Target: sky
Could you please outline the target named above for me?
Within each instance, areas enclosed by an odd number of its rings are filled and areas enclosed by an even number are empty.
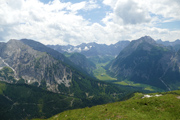
[[[11,39],[24,39],[22,38],[32,39],[40,42],[44,44],[58,45],[68,45],[66,44],[77,45],[84,43],[95,42],[101,44],[113,44],[119,41],[126,40],[134,40],[139,38],[143,36],[151,36],[154,40],[160,39],[164,41],[174,41],[180,38],[180,0],[0,0],[0,41],[5,42]]]

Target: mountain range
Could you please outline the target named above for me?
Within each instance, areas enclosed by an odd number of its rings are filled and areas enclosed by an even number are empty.
[[[120,41],[115,44],[108,45],[104,44],[98,44],[94,42],[92,43],[83,43],[79,45],[75,46],[69,45],[65,46],[57,45],[46,45],[49,47],[60,52],[60,53],[67,52],[69,53],[76,52],[80,53],[84,55],[89,58],[89,57],[100,56],[114,56],[114,57],[118,55],[121,50],[129,44],[129,41]]]
[[[14,116],[17,112],[18,116],[12,118],[15,119],[21,119],[39,117],[47,117],[58,113],[68,109],[84,107],[116,101],[121,99],[131,91],[127,91],[123,88],[116,85],[111,84],[100,81],[92,77],[81,69],[70,60],[64,55],[42,44],[35,41],[26,39],[20,40],[16,40],[12,39],[6,43],[0,42],[0,81],[4,82],[6,83],[1,83],[0,96],[2,103],[0,107],[3,108],[1,112],[2,112],[3,119],[11,119],[11,114]],[[60,105],[56,106],[53,106],[57,103],[65,103],[64,106]],[[60,100],[59,102],[54,100],[47,97],[54,96],[53,98]],[[48,108],[57,109],[52,112],[48,112]],[[38,92],[42,98],[36,96],[34,91]],[[30,108],[30,110],[26,110],[29,105],[35,105]],[[48,106],[49,102],[52,103],[52,106]],[[76,55],[70,58],[76,59]],[[36,113],[32,110],[35,109]],[[81,58],[85,58],[83,55]],[[65,100],[69,100],[66,102]]]
[[[162,45],[171,47],[176,51],[180,49],[180,40],[178,38],[177,40],[173,42],[167,41],[158,40],[156,41],[158,44],[162,44]]]
[[[77,52],[86,56],[86,57],[97,65],[100,63],[104,63],[111,62],[105,67],[107,72],[111,77],[115,78],[119,81],[129,80],[135,83],[150,85],[159,88],[163,90],[174,90],[179,88],[179,61],[179,54],[180,44],[179,39],[173,42],[158,40],[156,41],[149,36],[145,36],[139,39],[131,41],[132,42],[126,41],[122,41],[108,46],[108,45],[93,43],[87,43],[89,44],[84,43],[80,45],[76,46],[63,46],[55,45],[57,46],[50,45],[48,46],[54,49],[59,50],[66,52]],[[94,68],[91,70],[95,69],[97,68]]]
[[[115,44],[109,45],[93,43],[83,44],[76,46],[58,46],[60,45],[52,46],[50,45],[46,46],[33,40],[25,39],[17,40],[13,39],[5,43],[0,41],[0,104],[1,112],[0,117],[3,119],[29,119],[38,117],[39,118],[46,118],[66,110],[85,107],[89,107],[96,105],[122,100],[129,98],[135,90],[139,90],[147,92],[140,88],[135,89],[129,85],[127,87],[111,84],[125,81],[131,81],[135,83],[153,86],[165,91],[169,91],[179,89],[180,83],[180,52],[179,41],[171,42],[156,41],[147,35],[136,40],[130,41],[122,41]],[[92,77],[95,70],[99,72],[101,77],[107,74],[113,78],[110,84]],[[97,65],[100,69],[100,73],[97,69]],[[101,70],[106,73],[101,74]],[[15,114],[19,114],[16,117]],[[50,113],[49,111],[53,109]]]

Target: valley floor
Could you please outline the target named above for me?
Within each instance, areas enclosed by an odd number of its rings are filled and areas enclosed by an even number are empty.
[[[102,67],[105,67],[109,62],[105,63],[96,63],[96,69],[93,71],[94,75],[97,79],[106,81],[109,80],[107,81],[112,80],[117,80],[117,79],[112,77],[107,74],[105,69]]]
[[[144,90],[152,92],[161,91],[161,92],[164,90],[159,89],[159,88],[144,84],[139,83],[135,83],[132,81],[127,80],[127,79],[122,81],[121,79],[121,81],[116,78],[114,78],[108,75],[106,70],[103,68],[110,62],[105,62],[107,63],[96,63],[96,68],[93,72],[95,77],[100,80],[116,84],[126,86],[131,86],[137,88],[135,87],[142,88],[142,90]]]

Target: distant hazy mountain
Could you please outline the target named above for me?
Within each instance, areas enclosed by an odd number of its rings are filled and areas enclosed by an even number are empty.
[[[180,40],[178,38],[177,40],[173,42],[167,41],[157,40],[156,42],[159,44],[161,44],[165,46],[170,46],[176,51],[178,51],[180,48]]]
[[[48,47],[53,48],[53,49],[58,51],[62,53],[63,52],[70,52],[68,53],[76,52],[80,53],[86,56],[86,57],[103,56],[117,56],[122,49],[126,47],[129,43],[129,41],[119,41],[118,43],[109,45],[103,44],[98,44],[94,42],[92,43],[83,43],[77,46],[67,45],[68,46],[54,45],[48,45]]]
[[[132,41],[127,47],[123,49],[114,61],[107,66],[110,73],[117,77],[119,77],[119,79],[127,79],[138,83],[142,83],[168,90],[174,89],[178,89],[178,86],[175,85],[180,82],[180,70],[179,72],[180,63],[179,54],[174,52],[169,48],[158,44],[150,37],[148,35],[137,40]]]

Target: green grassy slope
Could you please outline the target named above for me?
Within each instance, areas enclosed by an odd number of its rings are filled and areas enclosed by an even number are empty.
[[[115,78],[113,78],[107,74],[106,75],[106,71],[103,67],[107,65],[108,63],[109,62],[105,63],[96,63],[96,68],[93,72],[94,75],[97,79],[102,80],[118,80]]]
[[[95,107],[81,109],[66,111],[49,118],[49,120],[120,120],[118,119],[127,120],[180,120],[180,89],[179,91],[175,91],[163,93],[158,93],[148,94],[152,96],[152,97],[147,98],[143,98],[145,94],[138,93],[134,94],[136,95],[130,99],[126,101],[113,103],[103,105],[93,106]],[[160,95],[162,96],[157,97],[156,94]]]

